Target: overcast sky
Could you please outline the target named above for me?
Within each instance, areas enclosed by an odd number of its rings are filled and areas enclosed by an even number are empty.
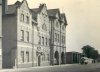
[[[100,53],[100,0],[27,0],[30,8],[34,8],[39,6],[40,3],[45,3],[47,4],[47,8],[60,8],[61,12],[67,13],[66,14],[67,19],[68,23],[68,27],[67,25],[66,29],[67,27],[66,32],[66,45],[67,49],[65,50],[70,51],[76,51],[81,52],[81,50],[82,46],[86,45],[90,45],[97,49]],[[8,0],[8,4],[12,4],[18,0],[16,0]],[[23,1],[21,0],[19,0],[19,1]]]

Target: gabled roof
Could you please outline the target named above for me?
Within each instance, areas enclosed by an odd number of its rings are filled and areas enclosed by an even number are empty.
[[[7,14],[14,14],[16,12],[16,8],[20,6],[21,6],[21,2],[17,1],[15,4],[9,5],[8,4],[8,9],[6,13]]]
[[[25,1],[27,0],[23,0],[22,2],[18,1],[14,4],[10,5],[8,5],[8,12],[7,10],[6,14],[12,14],[16,13],[16,9],[22,5],[24,1]],[[29,11],[30,11],[29,7],[28,7]],[[26,2],[27,3],[27,7],[28,5],[28,3]]]
[[[32,18],[36,20],[37,20],[37,14],[39,14],[43,8],[45,4],[40,4],[39,8],[36,8],[30,9],[32,14]]]
[[[30,10],[32,14],[32,18],[37,21],[37,12],[33,11],[35,10],[30,9]]]
[[[67,22],[65,13],[63,13],[60,15],[62,20],[64,18],[65,23],[67,26]]]
[[[49,16],[53,16],[56,17],[56,14],[59,13],[59,15],[60,15],[60,12],[58,8],[57,9],[48,9],[47,12]],[[59,17],[60,17],[60,16]]]

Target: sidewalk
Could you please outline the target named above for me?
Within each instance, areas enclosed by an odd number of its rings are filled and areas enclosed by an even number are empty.
[[[64,64],[62,65],[57,65],[49,66],[45,66],[33,67],[25,68],[21,68],[9,69],[1,69],[0,72],[12,72],[17,71],[18,72],[19,70],[23,70],[24,69],[25,70],[30,69],[34,69],[47,68],[58,67],[62,66],[60,67],[66,66],[70,66],[77,65],[79,64]]]

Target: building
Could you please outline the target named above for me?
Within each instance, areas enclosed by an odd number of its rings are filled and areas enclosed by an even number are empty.
[[[69,64],[80,63],[80,60],[82,56],[82,53],[76,52],[66,52],[66,64]]]
[[[65,56],[66,50],[66,27],[67,23],[66,18],[64,13],[60,13],[59,9],[49,9],[48,11],[46,4],[40,4],[40,6],[38,8],[30,9],[26,0],[21,1],[23,2],[18,1],[14,4],[11,5],[7,5],[7,1],[5,0],[3,0],[4,6],[3,10],[1,7],[1,10],[5,11],[3,12],[3,16],[2,21],[3,24],[0,24],[1,25],[2,25],[1,37],[0,38],[2,41],[2,46],[1,55],[3,54],[1,63],[2,61],[3,68],[16,68],[27,67],[40,66],[44,66],[57,64],[65,64],[66,62],[66,54]],[[0,14],[1,16],[2,18],[2,14]],[[3,39],[2,37],[3,34]]]
[[[35,27],[33,28],[34,30],[35,31],[33,37],[34,35],[34,42],[33,40],[34,46],[34,62],[35,66],[41,66],[50,65],[50,53],[49,38],[50,38],[49,31],[49,17],[48,17],[46,4],[40,4],[39,8],[31,9],[33,17],[32,18],[37,21],[37,25],[32,25]]]
[[[51,65],[58,64],[56,65],[61,64],[65,64],[65,61],[66,57],[65,59],[66,45],[66,40],[65,42],[66,38],[66,27],[67,23],[66,19],[65,14],[60,13],[59,9],[49,9],[48,12],[50,23],[50,57],[51,61],[50,59],[51,63],[50,62]]]
[[[32,51],[33,53],[32,40],[32,15],[29,8],[26,0],[24,0],[21,2],[17,1],[16,3],[12,5],[8,5],[8,11],[7,11],[5,16],[4,14],[3,21],[3,68],[9,68],[18,67],[16,68],[23,67],[32,67],[32,60],[33,56]]]

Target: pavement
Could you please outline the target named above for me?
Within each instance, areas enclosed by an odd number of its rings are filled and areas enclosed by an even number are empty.
[[[100,72],[100,63],[95,63],[97,64],[89,64],[85,65],[75,64],[69,64],[63,65],[49,66],[38,67],[26,68],[12,69],[10,69],[0,70],[0,72]]]

